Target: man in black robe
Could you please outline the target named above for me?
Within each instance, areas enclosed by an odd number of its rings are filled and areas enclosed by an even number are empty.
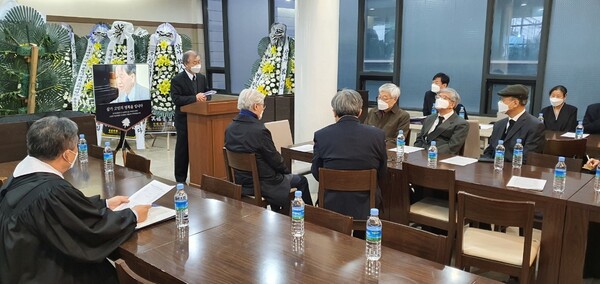
[[[136,206],[132,210],[114,211],[110,210],[129,200],[124,196],[119,196],[106,200],[101,199],[97,196],[89,198],[63,179],[63,173],[70,169],[77,159],[77,125],[67,118],[45,117],[33,123],[27,134],[28,156],[18,164],[12,176],[0,190],[0,237],[2,241],[0,248],[0,283],[117,283],[116,271],[106,258],[112,252],[132,234],[138,221],[146,220],[149,206]]]

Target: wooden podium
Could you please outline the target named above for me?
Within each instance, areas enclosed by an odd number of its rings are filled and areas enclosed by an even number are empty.
[[[222,149],[224,145],[225,131],[226,127],[231,123],[233,118],[239,113],[237,106],[237,96],[225,95],[213,95],[211,100],[206,102],[198,102],[184,106],[180,109],[187,113],[188,135],[190,170],[190,183],[194,185],[200,185],[202,175],[205,174],[221,178],[226,178],[226,173]]]

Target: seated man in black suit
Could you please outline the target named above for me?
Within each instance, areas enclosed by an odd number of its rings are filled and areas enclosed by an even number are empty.
[[[385,134],[381,129],[367,125],[361,124],[358,118],[362,110],[362,100],[360,94],[354,90],[344,89],[335,94],[331,102],[336,123],[315,132],[314,139],[314,151],[311,171],[316,180],[319,181],[319,167],[341,170],[354,170],[377,169],[378,180],[384,179],[387,166],[387,160],[385,144]],[[326,208],[345,215],[351,216],[358,220],[366,220],[369,215],[369,194],[365,192],[353,193],[327,191],[324,196]],[[379,191],[376,199],[380,199]]]
[[[454,89],[450,88],[441,89],[436,97],[435,106],[439,113],[430,115],[424,120],[421,130],[417,136],[414,146],[425,148],[429,148],[431,141],[436,141],[438,153],[458,154],[465,143],[469,128],[468,122],[456,114],[454,110],[456,105],[460,103],[460,96]]]
[[[505,152],[505,161],[512,162],[513,150],[517,139],[522,139],[522,143],[524,147],[523,156],[523,163],[529,151],[540,153],[543,151],[545,139],[544,132],[544,124],[525,110],[528,98],[528,90],[524,85],[519,84],[508,86],[497,93],[501,98],[498,104],[498,111],[507,114],[508,118],[501,119],[494,124],[493,130],[489,140],[489,145],[484,151],[482,157],[488,159],[493,159],[498,140],[504,140]]]
[[[432,110],[436,99],[436,96],[442,88],[443,89],[448,88],[450,80],[449,76],[443,73],[436,73],[432,79],[431,89],[426,92],[424,96],[423,109],[423,115],[428,116],[432,114]],[[467,120],[468,116],[466,109],[463,105],[459,103],[459,104],[455,105],[455,111],[459,116],[461,108],[462,108],[464,112],[464,119]]]
[[[584,117],[583,121],[584,131],[586,133],[595,134],[599,134],[600,132],[600,103],[595,103],[597,104],[592,104],[587,107]]]
[[[290,173],[289,169],[285,166],[283,158],[275,148],[271,133],[260,120],[265,109],[264,102],[265,96],[256,90],[244,89],[240,94],[238,100],[238,108],[240,112],[226,129],[225,136],[225,148],[231,151],[245,153],[255,153],[260,182],[262,196],[271,206],[272,210],[287,214],[291,203],[289,198],[290,188],[296,188],[302,192],[302,198],[306,204],[313,205],[306,177]],[[250,173],[235,171],[235,182],[242,185],[244,195],[254,195],[252,175]]]

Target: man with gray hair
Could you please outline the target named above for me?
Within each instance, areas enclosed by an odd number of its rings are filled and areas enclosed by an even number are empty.
[[[377,169],[378,180],[383,180],[387,169],[387,158],[385,144],[385,133],[380,129],[367,125],[361,124],[358,118],[362,110],[362,100],[357,91],[344,89],[335,94],[331,102],[336,123],[315,132],[314,137],[314,151],[311,171],[316,180],[319,180],[319,168],[323,168],[343,170],[356,170]],[[324,196],[326,208],[345,215],[351,216],[358,220],[366,220],[369,214],[370,208],[369,194],[364,192],[355,193],[327,191]],[[376,204],[380,202],[380,193],[378,189]]]
[[[379,89],[379,96],[377,97],[378,107],[370,110],[365,120],[365,124],[374,126],[383,130],[386,136],[386,141],[390,142],[394,142],[398,134],[399,130],[403,130],[405,135],[407,135],[410,127],[410,115],[405,111],[400,108],[398,102],[400,94],[400,88],[392,83],[385,83]]]
[[[171,85],[170,94],[175,107],[175,113],[174,120],[177,136],[175,151],[174,174],[176,182],[181,183],[185,183],[188,175],[189,157],[187,121],[187,113],[181,111],[181,107],[190,104],[201,101],[206,101],[207,97],[203,94],[206,90],[206,81],[205,76],[199,73],[201,71],[200,56],[195,52],[190,50],[185,52],[182,58],[184,66],[184,70],[171,79]]]
[[[423,121],[423,125],[415,141],[414,146],[427,149],[431,145],[431,141],[436,141],[436,145],[439,153],[444,154],[452,154],[457,155],[463,147],[469,130],[469,125],[467,121],[457,115],[454,110],[456,106],[460,103],[460,96],[453,88],[445,88],[440,90],[436,96],[435,107],[437,110],[437,114],[431,114]]]
[[[27,142],[28,156],[18,164],[11,177],[0,190],[0,239],[4,240],[0,248],[0,283],[118,283],[115,269],[105,258],[130,237],[136,226],[136,222],[143,222],[147,217],[149,205],[140,205],[120,211],[111,211],[121,204],[129,201],[126,196],[117,196],[107,200],[102,199],[98,196],[88,198],[63,178],[63,174],[75,164],[78,155],[77,138],[77,125],[69,119],[51,116],[40,119],[33,123],[27,133]]]
[[[265,109],[263,94],[256,90],[250,89],[243,89],[239,96],[238,103],[239,113],[225,131],[225,148],[230,151],[244,153],[255,153],[262,195],[274,211],[288,214],[291,203],[289,197],[290,189],[295,188],[302,192],[302,198],[306,204],[313,205],[306,177],[290,173],[289,169],[285,166],[283,158],[275,147],[271,133],[260,120]],[[235,182],[242,185],[243,195],[254,195],[252,175],[247,172],[235,171]]]

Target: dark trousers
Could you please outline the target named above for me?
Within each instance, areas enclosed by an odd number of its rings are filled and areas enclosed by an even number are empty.
[[[188,173],[189,157],[188,142],[187,123],[185,122],[179,124],[177,120],[176,123],[177,136],[175,150],[174,175],[177,183],[185,183],[187,179]]]
[[[294,174],[290,182],[290,188],[296,188],[297,191],[301,191],[303,200],[306,205],[313,205],[312,198],[310,193],[309,186],[308,182],[305,176]],[[272,211],[278,212],[284,214],[289,214],[291,207],[291,199],[285,206],[281,207],[275,206],[271,204]]]

